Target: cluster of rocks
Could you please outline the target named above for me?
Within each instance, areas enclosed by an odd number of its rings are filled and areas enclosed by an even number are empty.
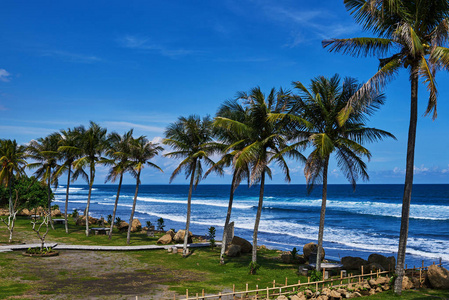
[[[23,216],[42,215],[48,211],[42,207],[37,207],[39,208],[29,210],[26,208],[23,209],[16,215]],[[52,209],[51,212],[51,216],[54,217],[58,217],[62,216],[62,214],[60,210],[58,209]]]
[[[248,241],[244,239],[237,236],[234,236],[232,240],[225,253],[228,257],[236,257],[243,253],[248,253],[252,252],[252,244]]]
[[[172,230],[168,230],[162,237],[158,239],[157,243],[165,245],[170,244],[174,242],[179,243],[183,243],[184,241],[186,231],[184,230],[180,230],[176,233]],[[188,234],[188,243],[192,243],[193,234],[189,231]]]
[[[378,270],[380,271],[393,270],[396,264],[395,256],[386,257],[382,255],[378,254],[372,254],[368,257],[368,261],[359,257],[353,257],[349,256],[341,258],[341,263],[345,269],[350,270],[359,270],[363,267],[364,272],[368,273],[372,271],[375,272]]]
[[[360,297],[369,295],[373,295],[390,289],[390,278],[386,277],[380,277],[375,279],[371,279],[360,283],[350,284],[344,287],[340,286],[337,288],[324,288],[321,290],[315,292],[309,289],[299,292],[295,295],[292,295],[288,297],[283,295],[278,297],[277,296],[277,300],[304,300],[308,299],[325,300],[347,299]]]

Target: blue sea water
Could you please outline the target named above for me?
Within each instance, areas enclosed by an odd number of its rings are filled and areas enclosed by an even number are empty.
[[[345,256],[358,256],[366,259],[371,253],[396,256],[399,234],[403,185],[358,185],[355,193],[350,185],[329,185],[324,235],[324,246],[326,253],[326,258],[338,260]],[[301,249],[304,244],[317,240],[321,200],[321,191],[319,186],[308,196],[305,185],[266,185],[262,215],[258,236],[258,244],[277,249],[290,250],[294,247]],[[410,266],[421,265],[422,259],[426,265],[441,258],[446,266],[449,261],[449,185],[414,185],[413,189],[406,263]],[[161,216],[165,221],[166,229],[173,228],[177,230],[185,228],[185,220],[188,189],[188,185],[140,185],[135,217],[144,224],[148,219],[154,224]],[[191,231],[197,234],[206,234],[208,227],[213,226],[217,228],[217,239],[221,239],[227,209],[230,185],[204,185],[197,186],[192,198]],[[235,222],[235,234],[251,241],[258,200],[258,186],[250,187],[242,185],[236,190],[231,220]],[[106,217],[112,213],[117,189],[116,185],[95,185],[92,194],[90,214],[95,217]],[[129,220],[135,188],[135,185],[124,185],[121,192],[117,216],[124,220]],[[86,209],[88,186],[75,185],[70,187],[69,211]],[[65,198],[65,186],[59,186],[55,192],[55,201],[63,210]]]

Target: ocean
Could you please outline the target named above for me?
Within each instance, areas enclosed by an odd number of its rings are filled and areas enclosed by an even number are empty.
[[[338,260],[345,256],[357,256],[366,259],[372,252],[388,256],[397,255],[403,189],[403,185],[387,185],[361,184],[353,191],[351,185],[329,185],[324,234],[324,247],[327,259]],[[262,215],[258,235],[258,244],[281,250],[291,250],[295,247],[302,253],[303,245],[317,240],[321,202],[321,187],[317,186],[309,196],[305,185],[266,185]],[[409,266],[420,266],[422,261],[428,265],[441,259],[446,266],[449,261],[449,185],[419,185],[414,185],[413,190],[406,261]],[[161,216],[165,220],[166,230],[172,228],[176,230],[185,228],[188,185],[140,185],[135,217],[139,219],[144,227],[149,219],[154,225]],[[217,232],[216,239],[221,240],[228,203],[230,185],[199,185],[194,192],[192,198],[191,231],[195,234],[207,234],[209,226],[214,226]],[[241,185],[236,191],[231,219],[235,224],[235,235],[239,236],[251,241],[258,200],[259,187]],[[117,189],[117,185],[94,185],[91,202],[90,216],[107,218],[112,212]],[[134,185],[123,185],[121,192],[117,214],[122,220],[129,221],[135,187]],[[70,187],[69,206],[69,213],[75,209],[81,212],[86,208],[88,185],[74,185]],[[65,186],[60,186],[56,189],[54,203],[64,210],[65,194]]]

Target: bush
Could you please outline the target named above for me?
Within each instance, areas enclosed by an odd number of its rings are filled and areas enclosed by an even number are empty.
[[[74,218],[78,218],[79,217],[79,213],[78,213],[77,209],[74,209],[73,213],[72,214],[73,219]]]
[[[207,236],[209,237],[210,246],[211,248],[215,247],[216,243],[215,245],[215,239],[216,231],[215,227],[212,226],[208,228],[208,232]]]
[[[146,226],[147,224],[148,229],[152,226],[153,226],[152,222],[149,220],[150,221],[146,221]]]
[[[19,197],[19,206],[26,208],[31,209],[41,206],[43,207],[47,207],[47,194],[48,190],[46,185],[38,181],[33,177],[22,177],[15,180],[13,188],[15,190],[17,190]],[[9,189],[2,185],[0,185],[0,207],[8,206],[9,194]],[[51,194],[51,199],[55,199],[53,194],[50,190]]]
[[[297,248],[295,247],[294,247],[291,252],[292,258],[295,259],[298,252]]]
[[[107,217],[107,223],[110,224],[111,224],[112,220],[112,216],[110,213]]]
[[[158,224],[158,230],[164,230],[165,225],[164,224],[164,220],[162,217],[157,220]]]
[[[323,277],[323,274],[319,271],[313,270],[311,271],[310,272],[310,277],[312,282],[319,281],[321,281]]]
[[[119,226],[122,221],[120,217],[117,217],[115,221],[115,225],[118,226]]]
[[[52,205],[51,208],[53,210],[59,210],[60,209],[59,205]]]
[[[249,274],[254,275],[255,275],[257,271],[260,267],[260,265],[252,261],[251,261],[249,265],[249,270],[250,268]]]

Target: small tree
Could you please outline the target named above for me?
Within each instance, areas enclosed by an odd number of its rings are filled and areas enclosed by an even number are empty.
[[[32,230],[36,233],[38,237],[41,241],[41,245],[40,250],[42,252],[45,245],[45,239],[49,231],[49,216],[48,211],[44,210],[43,213],[42,220],[39,224],[38,219],[32,219],[31,223],[32,225]],[[45,233],[41,234],[41,230],[44,225],[45,225]]]
[[[212,248],[214,248],[216,245],[215,241],[216,231],[215,227],[212,226],[208,228],[208,234],[207,234],[209,238],[210,246]]]
[[[14,204],[9,208],[10,212],[7,218],[1,218],[1,221],[6,225],[9,232],[9,243],[11,243],[12,239],[13,232],[15,224],[16,216],[18,212],[20,209],[18,203],[18,194],[17,190],[15,190],[16,194],[16,198]]]
[[[157,230],[164,230],[165,225],[164,224],[164,220],[162,217],[157,220],[158,224],[157,228],[159,229]]]

